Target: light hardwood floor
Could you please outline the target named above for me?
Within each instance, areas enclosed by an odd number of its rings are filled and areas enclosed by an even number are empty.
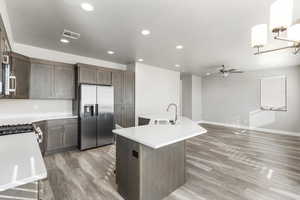
[[[187,173],[187,180],[186,184],[168,196],[165,200],[300,200],[300,137],[278,135],[274,134],[226,128],[224,127],[202,124],[209,132],[201,136],[195,137],[187,141]],[[48,171],[48,180],[43,182],[43,199],[48,200],[120,200],[122,199],[116,191],[115,176],[113,172],[115,165],[115,146],[107,146],[105,147],[82,152],[76,151],[52,155],[45,158]]]

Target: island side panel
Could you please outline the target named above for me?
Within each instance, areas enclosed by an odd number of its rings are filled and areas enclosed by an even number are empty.
[[[121,136],[117,136],[116,139],[116,182],[118,185],[118,191],[122,197],[126,200],[139,200],[140,182],[139,183],[140,177],[140,164],[139,159],[140,145],[133,141],[125,138]]]
[[[157,149],[153,149],[146,146],[140,144],[140,200],[160,200],[167,196],[185,183],[185,141],[176,143]]]

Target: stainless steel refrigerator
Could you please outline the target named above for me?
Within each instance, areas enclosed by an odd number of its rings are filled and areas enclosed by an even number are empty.
[[[79,105],[80,117],[79,121],[80,121],[79,127],[80,133],[79,142],[80,150],[83,150],[110,144],[114,143],[114,136],[112,131],[115,127],[114,118],[114,91],[112,86],[104,86],[85,84],[81,84],[79,93],[80,99]]]

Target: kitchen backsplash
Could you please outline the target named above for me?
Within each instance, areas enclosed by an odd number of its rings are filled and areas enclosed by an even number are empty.
[[[14,100],[8,99],[10,100],[0,100],[0,118],[7,117],[22,115],[44,114],[55,113],[72,113],[72,101],[70,100]]]

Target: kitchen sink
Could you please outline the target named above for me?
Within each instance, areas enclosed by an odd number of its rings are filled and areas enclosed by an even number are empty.
[[[157,125],[176,125],[176,122],[173,120],[154,120],[154,123],[152,124]]]

